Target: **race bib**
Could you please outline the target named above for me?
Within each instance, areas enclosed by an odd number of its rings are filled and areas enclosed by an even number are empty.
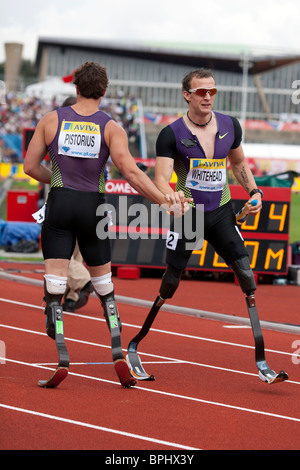
[[[74,157],[87,158],[98,158],[100,150],[101,142],[100,126],[96,124],[89,122],[63,121],[61,127],[58,140],[58,154]]]
[[[32,216],[36,221],[39,224],[43,223],[45,219],[45,216],[46,204],[44,204],[41,209],[40,209],[36,212],[32,214]]]
[[[187,176],[186,185],[189,188],[200,191],[208,191],[213,192],[222,190],[226,183],[226,159],[190,159],[190,168],[189,172]]]
[[[179,237],[179,233],[175,232],[169,230],[167,233],[166,244],[167,249],[176,250],[177,245]]]

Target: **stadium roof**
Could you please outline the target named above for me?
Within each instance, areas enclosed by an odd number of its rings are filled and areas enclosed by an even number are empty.
[[[256,74],[264,72],[300,61],[300,53],[280,50],[275,50],[253,47],[245,45],[216,44],[162,43],[151,41],[144,41],[137,43],[122,41],[102,41],[82,39],[40,37],[39,39],[36,60],[37,67],[40,62],[43,48],[50,46],[78,49],[95,52],[95,51],[118,56],[137,58],[156,61],[164,63],[210,68],[214,70],[227,71],[238,73],[242,73],[242,64],[243,58],[247,57],[250,63],[249,70],[249,74]]]

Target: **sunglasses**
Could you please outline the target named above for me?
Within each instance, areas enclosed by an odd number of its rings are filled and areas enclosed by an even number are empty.
[[[209,93],[211,97],[212,96],[216,95],[217,91],[217,88],[212,88],[208,89],[204,88],[194,88],[196,89],[191,89],[190,88],[189,93],[194,93],[199,96],[204,97],[205,97],[207,93]]]

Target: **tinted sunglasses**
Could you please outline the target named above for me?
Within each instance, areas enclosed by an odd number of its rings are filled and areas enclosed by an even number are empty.
[[[194,88],[196,89],[191,89],[190,88],[189,93],[194,93],[199,96],[204,97],[208,93],[212,96],[216,95],[217,91],[217,88],[212,88],[208,89],[204,88]]]

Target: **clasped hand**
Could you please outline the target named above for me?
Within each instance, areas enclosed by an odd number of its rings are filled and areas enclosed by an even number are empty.
[[[190,208],[189,202],[193,202],[193,198],[186,198],[182,190],[177,192],[165,194],[166,203],[162,204],[161,207],[162,207],[170,214],[177,218],[183,216]]]

